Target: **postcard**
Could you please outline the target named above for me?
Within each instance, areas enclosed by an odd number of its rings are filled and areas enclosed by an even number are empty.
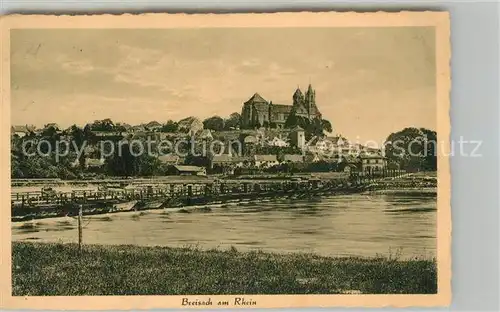
[[[450,25],[448,12],[322,13],[82,15],[77,16],[12,15],[1,18],[2,103],[1,108],[1,307],[21,309],[63,309],[84,310],[173,308],[376,307],[447,306],[451,299],[450,108]]]

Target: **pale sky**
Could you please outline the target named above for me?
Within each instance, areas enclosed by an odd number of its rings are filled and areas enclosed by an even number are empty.
[[[242,104],[256,92],[278,104],[291,104],[294,91],[299,86],[305,91],[310,81],[316,90],[317,104],[325,119],[330,120],[336,133],[343,135],[352,141],[383,141],[390,133],[412,126],[436,129],[435,37],[433,28],[419,27],[383,28],[234,28],[138,30],[123,29],[109,30],[82,30],[64,29],[42,30],[12,30],[11,35],[11,73],[12,125],[34,124],[38,126],[53,122],[65,127],[75,124],[83,125],[98,119],[110,118],[115,122],[137,124],[154,120],[165,123],[168,119],[178,120],[192,115],[203,119],[213,115],[227,116],[233,112],[241,112]]]

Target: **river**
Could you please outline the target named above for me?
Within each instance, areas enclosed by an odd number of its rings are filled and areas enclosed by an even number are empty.
[[[378,255],[397,255],[403,258],[419,257],[424,258],[436,257],[436,195],[373,195],[355,194],[353,195],[332,196],[310,199],[287,199],[212,206],[211,209],[197,209],[185,211],[154,210],[141,212],[127,212],[83,217],[83,241],[88,244],[131,244],[145,246],[169,246],[173,247],[196,246],[204,249],[217,248],[226,249],[233,245],[238,251],[259,250],[282,253],[293,252],[313,253],[326,256],[351,256],[372,257]],[[70,217],[12,223],[12,241],[65,242],[78,242],[77,221]]]

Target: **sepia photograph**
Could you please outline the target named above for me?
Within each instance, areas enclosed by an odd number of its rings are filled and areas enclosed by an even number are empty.
[[[2,25],[3,90],[2,112],[9,111],[3,126],[2,179],[11,185],[2,187],[3,257],[11,266],[2,270],[9,282],[1,288],[14,302],[27,304],[60,298],[90,296],[97,298],[157,298],[157,307],[221,308],[355,305],[365,295],[377,295],[366,301],[368,306],[405,305],[448,304],[450,293],[450,256],[451,224],[449,194],[449,22],[447,12],[399,13],[299,13],[273,14],[98,16],[71,16],[57,17],[13,16]],[[113,301],[112,308],[125,308],[125,302]],[[59,301],[60,308],[78,307]]]

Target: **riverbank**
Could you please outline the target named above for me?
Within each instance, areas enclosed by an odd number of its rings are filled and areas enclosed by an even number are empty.
[[[80,255],[76,244],[54,244],[14,242],[12,246],[12,261],[13,295],[22,296],[58,295],[62,296],[79,295],[144,295],[219,294],[333,294],[354,293],[377,294],[428,294],[437,292],[437,269],[435,260],[400,260],[389,257],[368,258],[340,258],[322,257],[309,254],[282,254],[259,252],[240,252],[233,248],[229,250],[204,250],[184,248],[85,245]]]

